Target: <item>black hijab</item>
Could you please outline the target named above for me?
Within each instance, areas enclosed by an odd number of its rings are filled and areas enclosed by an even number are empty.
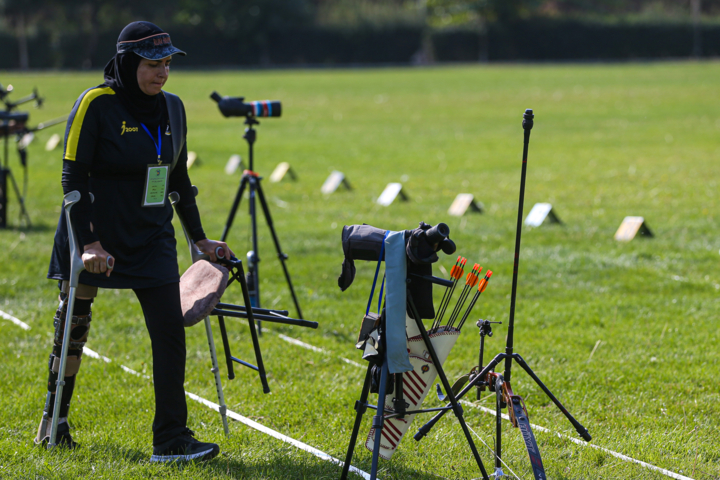
[[[118,53],[106,64],[104,71],[104,85],[112,88],[123,105],[136,120],[144,124],[153,131],[160,125],[165,123],[166,111],[165,99],[162,93],[155,95],[147,95],[140,89],[137,79],[137,70],[142,58],[134,52]],[[137,40],[159,33],[164,33],[160,28],[148,22],[133,22],[124,28],[119,37],[117,42]]]

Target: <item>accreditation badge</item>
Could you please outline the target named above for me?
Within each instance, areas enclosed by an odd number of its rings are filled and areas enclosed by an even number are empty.
[[[147,166],[147,171],[143,198],[142,207],[161,207],[165,205],[167,194],[167,189],[169,173],[169,165],[161,165],[153,164]]]

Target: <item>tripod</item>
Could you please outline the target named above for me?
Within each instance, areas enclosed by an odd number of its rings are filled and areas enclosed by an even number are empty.
[[[544,468],[538,447],[531,429],[525,405],[521,396],[514,394],[510,384],[513,360],[528,374],[565,416],[583,439],[589,442],[592,438],[588,432],[566,409],[530,368],[521,356],[513,351],[515,311],[522,225],[524,197],[529,139],[534,117],[532,109],[527,109],[523,117],[524,142],[514,261],[514,265],[509,322],[505,353],[498,354],[484,368],[482,364],[485,335],[491,336],[491,329],[489,323],[477,323],[481,330],[480,372],[475,374],[470,382],[456,397],[458,401],[474,387],[487,387],[496,393],[496,423],[495,478],[505,477],[501,467],[502,441],[502,409],[508,407],[508,412],[513,426],[520,429],[528,452],[535,479],[540,480],[546,479]],[[414,438],[419,441],[447,411],[442,410],[417,432]],[[494,368],[504,360],[504,374],[494,373]]]
[[[405,376],[417,386],[418,377],[415,372],[395,373],[393,406],[386,405],[386,397],[389,375],[387,348],[380,352],[382,361],[378,392],[378,402],[376,406],[367,402],[373,380],[373,366],[372,361],[367,370],[360,399],[355,403],[356,417],[340,479],[345,480],[348,474],[363,416],[369,408],[376,411],[372,424],[374,437],[370,480],[376,479],[382,442],[393,442],[397,429],[393,434],[392,426],[387,424],[393,419],[401,419],[421,413],[452,411],[460,424],[476,463],[484,480],[489,478],[464,417],[462,407],[459,403],[460,397],[454,395],[452,387],[445,373],[435,348],[418,312],[409,288],[406,293],[408,313],[415,323],[421,339],[447,395],[449,405],[437,408],[411,410],[406,408],[411,405],[404,399]],[[447,287],[451,286],[452,282],[434,277],[411,275],[408,281],[427,281]],[[384,313],[380,319],[383,330],[386,319]]]
[[[299,319],[303,319],[302,314],[292,283],[285,261],[288,259],[288,255],[282,252],[276,232],[274,228],[270,211],[260,183],[262,178],[254,170],[254,160],[253,151],[256,138],[256,132],[254,125],[260,124],[252,115],[246,115],[244,124],[248,126],[243,137],[247,142],[249,147],[249,162],[248,169],[243,172],[238,190],[233,203],[220,240],[225,241],[233,222],[245,189],[249,187],[249,212],[251,219],[252,243],[252,251],[248,253],[248,267],[247,282],[250,289],[250,296],[251,306],[256,308],[260,307],[260,282],[258,265],[260,261],[257,234],[257,218],[256,195],[259,199],[263,213],[274,243],[277,255],[280,260],[283,270]]]
[[[27,191],[27,153],[25,149],[18,147],[21,163],[24,173],[23,191],[22,194],[9,165],[9,138],[11,134],[22,134],[25,130],[25,123],[28,117],[28,113],[11,113],[9,109],[5,112],[0,112],[0,136],[4,137],[3,162],[0,168],[0,228],[7,228],[7,180],[10,179],[13,188],[20,207],[20,223],[24,219],[28,228],[31,227],[31,221],[24,202]]]

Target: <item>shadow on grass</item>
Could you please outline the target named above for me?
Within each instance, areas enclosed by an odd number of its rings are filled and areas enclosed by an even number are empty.
[[[22,225],[14,225],[8,224],[5,229],[7,231],[11,231],[21,233],[42,233],[50,231],[55,231],[57,227],[56,223],[51,225],[42,223],[34,223],[30,226]]]
[[[206,462],[191,462],[160,464],[150,464],[148,452],[133,448],[113,447],[107,445],[103,451],[110,456],[121,457],[123,461],[135,464],[147,464],[152,470],[161,469],[167,478],[190,476],[200,478],[267,479],[285,479],[334,480],[340,478],[342,467],[336,464],[322,461],[313,456],[286,449],[270,452],[261,448],[258,452],[246,451],[240,453],[229,451],[223,452],[213,460]],[[385,480],[398,479],[437,480],[438,475],[419,472],[414,469],[397,466],[387,463],[381,464],[377,477]],[[369,457],[366,466],[363,462],[355,466],[370,473]],[[352,480],[363,478],[350,472],[347,479]]]
[[[313,457],[306,458],[300,458],[295,455],[285,457],[275,456],[262,463],[256,463],[258,459],[253,459],[247,462],[222,455],[208,464],[208,468],[218,473],[223,473],[234,478],[261,479],[292,479],[335,480],[340,478],[342,467],[336,464],[325,462],[318,464],[318,460]],[[390,464],[385,465],[381,464],[378,473],[378,477],[384,480],[393,479],[437,480],[437,475],[423,473],[411,468],[398,468]],[[370,467],[369,461],[367,465],[361,464],[352,465],[369,473]],[[348,480],[353,480],[363,478],[352,472],[348,474]]]

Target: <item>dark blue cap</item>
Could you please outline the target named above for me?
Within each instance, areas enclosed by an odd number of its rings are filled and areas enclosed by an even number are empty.
[[[175,54],[186,55],[185,52],[173,46],[169,34],[165,32],[155,25],[149,22],[134,22],[125,27],[118,38],[117,49],[118,54],[123,53],[132,52],[143,58],[151,60],[158,60]]]

